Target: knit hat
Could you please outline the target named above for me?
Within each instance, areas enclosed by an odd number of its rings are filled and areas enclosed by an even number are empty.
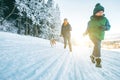
[[[94,10],[93,11],[94,16],[96,13],[100,11],[104,11],[104,7],[99,3],[98,2],[95,6]]]

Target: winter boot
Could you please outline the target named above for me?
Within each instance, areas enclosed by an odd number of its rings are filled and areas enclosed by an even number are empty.
[[[102,67],[101,62],[101,58],[97,58],[95,59],[96,63],[96,67],[102,68],[100,67]]]
[[[92,54],[90,57],[92,63],[95,63],[95,58]]]
[[[70,52],[72,52],[72,48],[70,48]]]

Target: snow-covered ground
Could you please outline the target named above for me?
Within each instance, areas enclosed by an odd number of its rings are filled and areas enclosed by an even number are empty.
[[[22,36],[15,34],[0,32],[0,80],[119,80],[120,78],[120,56],[119,51],[116,51],[102,50],[102,60],[103,58],[102,64],[102,68],[96,68],[95,65],[92,64],[89,58],[89,57],[91,53],[92,49],[83,47],[74,47],[72,55],[71,53],[70,55],[68,49],[66,50],[63,49],[63,45],[59,43],[54,47],[52,48],[49,43],[49,41],[43,39],[27,36]]]

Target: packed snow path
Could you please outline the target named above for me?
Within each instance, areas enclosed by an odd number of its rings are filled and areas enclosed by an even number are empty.
[[[107,50],[102,50],[102,60],[103,58],[102,64],[102,68],[96,68],[95,65],[92,64],[89,57],[92,49],[80,47],[74,47],[73,52],[72,54],[69,54],[68,50],[64,50],[63,47],[63,45],[59,43],[54,47],[52,48],[49,43],[49,41],[37,38],[35,38],[28,36],[22,36],[14,34],[8,33],[0,32],[0,80],[119,80],[120,78],[120,52]]]

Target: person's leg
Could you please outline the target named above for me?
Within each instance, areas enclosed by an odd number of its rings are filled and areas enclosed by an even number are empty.
[[[94,46],[93,55],[95,57],[101,57],[101,40],[97,39],[94,39],[93,44],[94,42]]]
[[[51,48],[53,45],[52,44],[52,40],[50,40],[50,42]]]
[[[71,37],[68,37],[68,43],[70,51],[71,53],[72,51],[72,46],[71,41]]]
[[[93,49],[92,55],[89,57],[91,58],[93,63],[95,63],[94,59],[95,55],[94,57],[95,50],[95,46],[96,42],[94,38],[92,37],[90,37],[91,40],[94,46]]]
[[[101,57],[100,59],[101,55],[101,40],[100,40],[96,38],[92,39],[92,41],[94,45],[93,54],[92,52],[92,57],[91,58],[95,60],[92,62],[96,62],[96,66],[99,67],[101,67]]]
[[[67,39],[68,38],[64,37],[64,49],[66,49],[67,45]]]

